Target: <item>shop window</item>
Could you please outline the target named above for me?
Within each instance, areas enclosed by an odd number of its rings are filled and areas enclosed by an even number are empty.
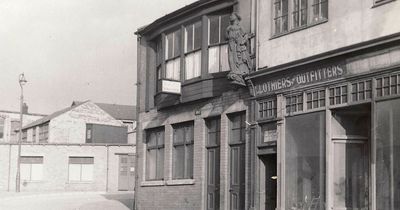
[[[191,123],[187,123],[174,126],[174,132],[173,145],[174,149],[173,154],[173,179],[193,179],[193,149],[194,137],[193,122],[189,122]]]
[[[21,169],[21,180],[26,181],[39,181],[43,179],[43,156],[22,156],[20,157]]]
[[[69,181],[72,182],[88,182],[93,181],[93,173],[94,157],[69,157]]]
[[[3,139],[4,137],[4,125],[5,121],[4,118],[0,117],[0,139]]]
[[[307,101],[307,109],[309,110],[318,108],[325,107],[325,90],[318,90],[316,91],[308,92],[306,93]]]
[[[164,128],[157,128],[155,129],[147,130],[146,133],[146,180],[162,180],[164,177]]]
[[[229,14],[225,14],[221,15],[213,15],[208,17],[208,31],[208,42],[209,46],[208,53],[208,69],[209,73],[213,73],[225,71],[229,71],[228,56],[228,47],[226,37],[226,29],[229,25]]]
[[[398,129],[400,126],[400,99],[392,100],[377,102],[376,108],[377,112],[376,131],[376,186],[376,209],[386,209],[391,210],[400,209],[400,165],[398,160],[400,159],[400,129]]]
[[[367,100],[372,98],[372,81],[370,80],[366,80],[368,81],[364,81],[352,83],[352,101],[355,102],[360,101]]]
[[[271,99],[264,101],[262,101],[258,103],[259,113],[259,118],[261,119],[276,118],[277,114],[277,102],[276,97],[275,99]]]
[[[308,114],[293,116],[286,118],[285,160],[286,164],[285,169],[285,179],[284,177],[285,187],[286,209],[325,209],[325,187],[326,179],[325,168],[326,159],[325,154],[326,150],[325,143],[325,112],[314,112]]]
[[[392,76],[387,76],[379,78],[376,79],[376,91],[377,97],[387,96],[399,94],[400,92],[400,80],[399,75],[390,75]]]
[[[347,101],[348,94],[347,85],[342,85],[344,86],[332,87],[334,88],[329,88],[329,97],[330,105],[337,105],[345,103],[347,103],[348,99]]]
[[[308,26],[328,19],[328,0],[274,0],[273,5],[273,31],[275,35],[283,34],[295,29]],[[289,19],[289,13],[292,16]]]
[[[287,114],[303,111],[303,95],[301,92],[301,94],[289,96],[286,97],[286,110]]]
[[[185,27],[185,78],[186,80],[201,76],[201,39],[202,27],[201,22],[196,22]]]
[[[48,142],[49,126],[48,122],[47,124],[46,124],[39,126],[39,143],[44,143]]]
[[[166,73],[165,77],[168,79],[181,81],[180,80],[180,62],[181,40],[181,29],[166,35],[165,41],[166,45],[165,53],[166,63]]]

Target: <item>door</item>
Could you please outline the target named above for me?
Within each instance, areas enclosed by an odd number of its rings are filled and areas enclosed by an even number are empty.
[[[230,150],[230,157],[231,155],[230,164],[230,201],[230,210],[243,210],[245,203],[245,144],[239,144],[237,145],[231,145]]]
[[[264,188],[265,194],[265,210],[275,210],[277,206],[277,163],[276,154],[272,154],[268,155],[264,155],[260,157],[265,167],[265,190]]]
[[[334,204],[333,209],[338,210],[368,210],[369,190],[369,159],[366,141],[335,140],[334,143],[334,163],[333,190]]]
[[[135,156],[126,154],[127,155],[119,155],[119,169],[118,186],[118,190],[121,191],[133,191],[134,189],[135,175]]]
[[[215,146],[217,147],[211,147],[207,148],[207,209],[210,210],[219,210],[219,205],[220,189],[219,191],[220,183],[220,150],[219,146]]]

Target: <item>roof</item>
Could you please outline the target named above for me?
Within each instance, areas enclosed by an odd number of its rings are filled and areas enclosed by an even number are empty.
[[[48,122],[52,119],[61,115],[89,101],[83,101],[85,102],[81,102],[77,103],[70,107],[68,107],[64,109],[60,110],[42,118],[35,121],[23,127],[23,129],[25,129],[33,127],[39,125],[44,124]]]
[[[95,103],[95,104],[114,118],[118,120],[128,120],[135,121],[136,119],[136,106],[128,105],[111,104],[103,103]],[[78,101],[74,101],[72,104],[72,106],[73,106],[78,103],[82,103]]]
[[[220,4],[225,2],[229,2],[232,4],[237,2],[234,0],[199,0],[192,3],[172,12],[164,16],[159,18],[150,24],[147,25],[139,28],[137,30],[135,33],[137,35],[142,35],[147,33],[148,32],[163,26],[165,26],[166,22],[170,21],[170,20],[182,17],[186,15],[192,15],[194,11],[198,10],[199,8],[203,8],[203,7],[215,4]]]

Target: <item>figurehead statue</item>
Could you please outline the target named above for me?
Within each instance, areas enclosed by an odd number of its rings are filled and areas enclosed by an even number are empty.
[[[242,27],[239,25],[241,18],[238,14],[232,13],[230,17],[230,24],[226,30],[226,36],[228,40],[228,55],[230,71],[227,76],[231,83],[237,85],[246,86],[246,82],[244,80],[244,76],[248,75],[252,67],[252,63],[249,52],[249,35],[243,31]]]

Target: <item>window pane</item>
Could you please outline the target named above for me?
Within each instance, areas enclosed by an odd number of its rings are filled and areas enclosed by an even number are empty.
[[[219,72],[219,65],[220,67],[219,60],[219,46],[209,47],[209,56],[208,61],[209,59],[208,65],[208,69],[209,73],[212,73]]]
[[[179,30],[175,32],[174,35],[174,55],[172,56],[176,57],[174,56],[178,56],[180,55],[181,45],[181,30]]]
[[[174,166],[173,177],[176,178],[184,178],[184,171],[185,153],[185,148],[182,144],[182,146],[175,146],[174,149],[174,160],[173,164]]]
[[[194,145],[192,143],[191,145],[187,145],[187,154],[186,158],[187,162],[186,177],[184,178],[193,178],[193,148]]]
[[[210,16],[209,19],[209,44],[215,44],[219,43],[219,16]]]
[[[31,180],[37,181],[42,180],[43,174],[43,164],[32,164],[31,169]]]
[[[194,54],[192,53],[185,56],[185,78],[186,80],[194,78]]]
[[[156,178],[156,149],[151,149],[153,150],[147,150],[146,157],[146,176],[148,180],[151,180]]]
[[[202,26],[201,22],[198,22],[194,24],[194,44],[193,48],[196,49],[197,49],[201,48],[202,38]]]
[[[167,35],[166,38],[166,59],[172,58],[173,56],[173,33],[171,33]]]
[[[193,50],[193,25],[190,25],[185,28],[185,46],[186,44],[185,48],[185,52],[188,52]]]
[[[80,181],[81,165],[79,164],[69,164],[69,181]]]
[[[231,69],[229,69],[228,52],[228,45],[226,44],[220,46],[220,71],[228,71]]]
[[[81,179],[81,181],[93,181],[93,164],[82,164]]]
[[[325,112],[317,112],[308,114],[290,117],[287,117],[286,130],[286,155],[285,159],[286,161],[286,187],[285,191],[286,199],[286,206],[290,209],[302,209],[309,204],[310,201],[315,201],[317,205],[315,209],[323,209],[325,204],[325,118]]]
[[[221,18],[220,36],[220,42],[225,42],[227,39],[226,34],[226,30],[230,23],[229,19],[229,15],[227,13],[226,15],[222,15]]]
[[[184,141],[184,127],[180,127],[175,129],[174,130],[174,140],[173,142],[174,144],[179,143],[183,143]]]
[[[180,58],[178,57],[177,59],[171,60],[166,63],[166,77],[167,79],[178,80],[179,82],[180,78]]]
[[[164,172],[164,149],[162,148],[160,149],[158,149],[157,158],[157,164],[156,169],[157,167],[156,178],[159,179],[163,179],[164,175],[163,176]]]

